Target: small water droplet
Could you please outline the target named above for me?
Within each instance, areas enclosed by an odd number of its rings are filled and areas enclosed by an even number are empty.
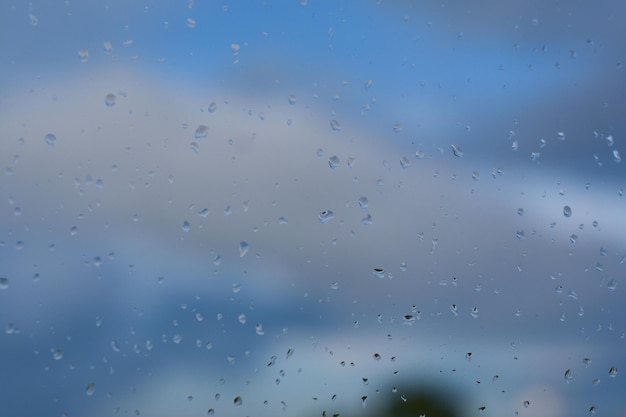
[[[265,334],[264,333],[263,326],[260,324],[256,324],[255,327],[256,334],[261,336]]]
[[[86,390],[85,391],[87,396],[91,396],[94,394],[95,390],[95,383],[90,383],[86,386]]]
[[[568,383],[574,378],[574,375],[571,369],[567,369],[564,374],[564,378],[567,384]]]
[[[368,213],[365,217],[361,219],[361,223],[365,225],[371,225],[373,222],[371,214]]]
[[[116,98],[115,94],[111,93],[110,93],[105,96],[105,105],[108,107],[113,107],[116,103]]]
[[[516,236],[519,241],[520,239],[520,241],[525,239],[525,234],[523,230],[519,230],[516,232]]]
[[[479,311],[477,307],[473,307],[470,313],[473,318],[477,318],[479,315]]]
[[[192,29],[196,27],[196,21],[192,18],[187,18],[186,20],[186,24],[189,28],[193,28]]]
[[[450,309],[454,316],[458,316],[458,306],[455,304],[451,304]]]
[[[373,358],[378,361],[379,360],[381,359],[381,355],[378,353],[374,353]]]
[[[247,253],[249,249],[249,244],[246,242],[245,241],[241,241],[239,244],[239,254],[240,258],[244,257]]]
[[[366,405],[366,401],[368,397],[364,395],[364,396],[361,397],[362,402],[362,406],[365,407]]]
[[[563,207],[563,213],[564,217],[568,218],[571,217],[572,213],[571,207],[566,205],[566,206]]]
[[[202,139],[207,137],[209,129],[208,126],[204,125],[199,125],[195,131],[194,136],[195,139]]]
[[[233,401],[234,405],[237,407],[241,406],[242,404],[242,398],[240,396],[236,396]]]
[[[410,162],[407,157],[402,157],[401,159],[400,157],[400,162],[401,168],[406,169],[410,167]]]
[[[29,14],[30,25],[34,27],[36,27],[38,24],[38,19],[35,15],[31,14]]]
[[[595,414],[597,409],[596,408],[595,406],[591,406],[589,409],[589,414],[593,415],[594,414]]]
[[[367,79],[364,86],[366,91],[369,90],[369,89],[373,83],[373,80],[372,79],[368,79],[368,81]]]
[[[286,359],[288,359],[293,355],[294,351],[294,349],[290,347],[289,347],[286,354]]]
[[[401,133],[403,131],[403,127],[401,123],[395,123],[393,127],[394,133]]]
[[[196,142],[192,142],[190,145],[190,149],[196,154],[200,153],[199,152],[199,144]]]
[[[183,223],[182,228],[181,228],[183,232],[189,232],[190,230],[190,224],[186,219]]]
[[[334,131],[339,131],[342,129],[340,124],[337,120],[333,119],[330,123],[331,129]]]
[[[527,408],[528,408],[530,404],[531,403],[527,400],[523,402],[524,407]]]
[[[335,156],[331,156],[328,160],[329,165],[331,169],[337,169],[340,165],[340,160],[338,156],[334,155]]]
[[[609,368],[609,377],[616,377],[618,373],[617,367],[613,366]]]
[[[290,105],[295,105],[297,101],[296,96],[293,94],[292,94],[288,96],[288,101]]]
[[[8,278],[4,277],[0,277],[0,290],[5,290],[9,288],[9,282]]]
[[[613,161],[617,163],[621,163],[621,156],[619,150],[616,149],[612,151],[613,157]]]
[[[47,133],[44,138],[46,144],[52,147],[55,146],[56,142],[57,139],[55,135],[51,133]]]
[[[209,408],[211,409],[208,409],[207,414],[212,416],[212,414],[213,416],[215,412],[213,408]]]
[[[450,146],[455,157],[461,157],[464,155],[460,148],[458,144],[451,144]]]
[[[79,60],[84,63],[85,62],[87,62],[89,57],[89,53],[88,50],[84,49],[79,49],[77,53]]]
[[[324,210],[322,211],[321,211],[318,217],[320,222],[323,224],[325,224],[334,219],[334,213],[330,210]]]
[[[52,353],[53,359],[59,361],[57,360],[61,360],[63,357],[63,351],[60,349],[54,349]]]

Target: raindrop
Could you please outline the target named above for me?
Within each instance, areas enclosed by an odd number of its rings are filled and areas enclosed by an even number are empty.
[[[480,180],[480,173],[477,171],[473,171],[472,174],[472,178],[475,182],[476,181]]]
[[[328,210],[324,210],[322,211],[321,211],[318,217],[319,217],[319,221],[323,224],[325,224],[334,219],[334,214],[332,211]]]
[[[406,169],[410,167],[410,163],[408,159],[406,157],[402,157],[401,159],[400,157],[400,164],[403,169]]]
[[[477,307],[473,307],[471,311],[471,313],[470,313],[473,318],[477,318],[479,314],[478,308]]]
[[[34,27],[38,25],[38,19],[35,15],[29,14],[30,24]]]
[[[196,27],[196,21],[192,18],[187,18],[186,20],[186,24],[189,28],[193,28],[192,29]]]
[[[288,359],[293,355],[294,351],[294,349],[290,347],[289,347],[286,354],[286,359]]]
[[[364,196],[363,196],[358,199],[358,200],[359,207],[362,209],[366,209],[368,206],[368,202],[369,204],[368,198]]]
[[[586,357],[584,358],[583,359],[583,363],[587,368],[591,363],[591,359],[587,357]]]
[[[296,101],[296,96],[293,94],[292,94],[288,96],[288,101],[290,105],[295,105],[297,100]]]
[[[366,401],[368,397],[366,396],[362,396],[361,398],[362,402],[362,406],[365,407],[366,405]]]
[[[527,399],[523,404],[525,408],[528,408],[530,404],[530,403]]]
[[[57,139],[55,135],[51,133],[47,134],[46,134],[44,138],[47,145],[51,146],[55,146],[56,142]]]
[[[571,234],[573,235],[570,235],[569,239],[572,244],[576,244],[578,237],[576,234]]]
[[[463,153],[460,148],[458,144],[451,144],[451,148],[454,155],[454,156],[458,157],[462,157],[463,155]]]
[[[211,102],[208,107],[208,112],[210,113],[214,113],[217,107],[216,103],[215,102]]]
[[[338,168],[340,164],[340,160],[338,156],[334,155],[335,156],[331,156],[328,160],[329,165],[331,169],[336,169]]]
[[[215,412],[213,408],[209,408],[211,409],[208,409],[207,414],[210,415],[214,415]]]
[[[564,217],[568,218],[571,217],[572,213],[570,206],[564,206],[563,209],[563,213]]]
[[[609,369],[609,377],[616,377],[618,373],[617,367],[613,366]]]
[[[204,208],[198,212],[198,216],[204,218],[205,218],[210,214],[210,210],[208,208]]]
[[[241,258],[246,255],[249,249],[249,245],[247,242],[243,241],[242,240],[239,244],[239,254],[240,258]]]
[[[271,367],[274,366],[275,362],[277,358],[277,357],[273,355],[274,356],[271,356],[270,360],[267,365],[267,367]]]
[[[91,396],[94,394],[95,390],[95,383],[89,383],[86,387],[86,394],[87,396]]]
[[[596,408],[595,406],[591,406],[589,409],[589,414],[595,414],[597,409]]]
[[[403,131],[403,127],[401,123],[396,123],[395,125],[394,123],[393,129],[395,133],[399,133]]]
[[[523,208],[519,208],[517,211],[517,213],[519,216],[523,216],[524,214],[524,210]]]
[[[364,86],[366,91],[369,90],[369,89],[373,83],[373,80],[370,79],[366,80],[366,81]]]
[[[80,49],[77,53],[78,57],[81,62],[87,62],[89,57],[89,53],[88,50],[84,49]]]
[[[541,153],[539,152],[532,152],[531,155],[531,161],[538,161],[540,159],[541,155]]]
[[[381,355],[378,353],[374,353],[373,358],[378,361],[379,360],[381,359]]]
[[[524,240],[525,236],[525,234],[523,230],[519,230],[516,232],[516,236],[519,241]]]
[[[192,142],[190,145],[191,150],[195,153],[198,154],[199,152],[199,144],[196,142]]]
[[[569,383],[574,377],[574,375],[571,369],[567,369],[564,374],[564,378],[567,383]]]
[[[451,304],[450,309],[454,316],[458,316],[458,306],[455,304]]]
[[[177,333],[178,334],[174,334],[172,338],[172,341],[177,344],[180,344],[183,338],[182,335]]]
[[[209,128],[205,125],[199,125],[195,131],[194,136],[195,139],[202,139],[207,137],[208,135]]]
[[[0,277],[0,290],[4,290],[8,289],[9,285],[8,278],[4,277]]]
[[[419,149],[415,152],[415,155],[417,159],[424,159],[425,155],[423,150]]]
[[[236,396],[233,401],[234,405],[237,407],[241,406],[242,404],[242,398],[240,396]]]
[[[182,228],[181,228],[183,232],[189,232],[190,228],[190,224],[189,222],[185,220],[183,223]]]
[[[61,360],[63,357],[63,352],[61,349],[57,349],[52,352],[53,359],[59,361],[57,360]]]
[[[371,225],[373,222],[371,214],[368,213],[365,217],[361,219],[361,223],[365,225]]]
[[[620,152],[616,149],[612,151],[613,157],[614,162],[619,163],[621,162],[621,157]]]
[[[245,324],[247,320],[246,315],[242,313],[238,316],[238,320],[241,324]]]
[[[334,131],[339,131],[342,129],[341,126],[337,120],[333,119],[330,123],[331,129]]]
[[[265,334],[264,333],[263,326],[260,324],[256,324],[255,327],[256,334],[261,336]]]
[[[112,93],[110,93],[105,96],[105,104],[107,107],[111,107],[115,105],[116,103],[116,96]]]
[[[377,277],[382,279],[386,276],[385,275],[384,269],[380,268],[374,268],[373,270],[373,274],[377,276]]]

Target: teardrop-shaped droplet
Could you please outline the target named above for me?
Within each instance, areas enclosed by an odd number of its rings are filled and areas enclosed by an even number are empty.
[[[241,258],[246,255],[249,249],[249,245],[247,242],[243,241],[242,240],[239,244],[239,254],[240,258]]]

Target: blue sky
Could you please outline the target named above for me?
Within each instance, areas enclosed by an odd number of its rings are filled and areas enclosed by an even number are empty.
[[[471,8],[461,3],[414,2],[298,2],[180,2],[4,3],[0,6],[2,95],[0,101],[1,274],[9,283],[0,293],[0,322],[5,328],[0,349],[5,376],[0,382],[10,398],[0,408],[5,415],[80,414],[206,415],[211,407],[218,415],[300,415],[334,409],[345,415],[376,412],[394,385],[416,376],[463,391],[466,415],[518,413],[525,416],[582,414],[594,406],[609,416],[625,408],[619,393],[622,375],[608,376],[610,367],[624,368],[624,210],[623,117],[623,37],[616,23],[625,10],[617,1],[597,5],[526,2],[517,4],[483,1]],[[318,219],[321,211],[332,210],[335,218],[324,225]],[[193,136],[200,125],[209,128],[205,138]],[[335,170],[328,165],[334,155],[341,161]],[[249,243],[249,251],[241,257],[240,242]],[[50,132],[57,137],[53,147],[45,142]],[[240,408],[231,403],[238,394],[244,399]],[[109,94],[116,96],[114,106],[104,104]],[[452,144],[464,153],[455,157]],[[83,63],[79,50],[89,51]]]

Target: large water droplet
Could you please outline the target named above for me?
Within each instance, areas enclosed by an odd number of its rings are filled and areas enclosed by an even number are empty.
[[[246,242],[245,241],[241,241],[239,244],[239,254],[240,258],[244,257],[247,253],[249,249],[249,244]]]
[[[217,107],[217,106],[215,102],[211,102],[208,107],[208,111],[211,113],[215,112],[215,111]]]
[[[88,50],[84,49],[80,49],[77,53],[78,57],[81,62],[87,62],[89,57],[89,53]]]
[[[361,223],[365,225],[371,225],[373,222],[371,214],[368,213],[365,217],[361,219]]]
[[[91,396],[94,394],[95,390],[95,383],[89,383],[86,387],[86,391],[85,389],[86,395]]]
[[[242,404],[242,398],[240,396],[236,396],[233,401],[234,405],[237,407],[241,406]]]
[[[328,161],[330,168],[335,169],[337,169],[340,165],[340,160],[338,156],[334,155],[329,158]]]
[[[293,94],[292,94],[288,96],[288,101],[290,105],[295,105],[296,103],[296,96]]]
[[[202,139],[207,137],[209,129],[206,125],[199,125],[195,131],[194,136],[195,139]]]
[[[339,131],[342,129],[340,124],[337,120],[333,119],[330,123],[331,129],[334,131]]]
[[[60,361],[63,357],[63,351],[60,349],[55,349],[52,353],[53,359],[58,361],[59,359]]]
[[[609,368],[609,377],[616,377],[618,373],[617,367],[613,366]]]
[[[322,211],[321,211],[318,217],[320,222],[323,224],[325,224],[334,219],[334,213],[330,210],[324,210]]]
[[[563,209],[563,213],[564,217],[568,218],[571,217],[572,213],[570,206],[564,206]]]
[[[358,199],[358,201],[359,207],[362,209],[366,209],[368,208],[368,204],[369,202],[367,197],[365,196],[363,196]]]
[[[105,96],[105,104],[107,107],[111,107],[115,105],[116,103],[116,98],[115,94],[111,93],[110,93]]]
[[[51,146],[55,146],[56,142],[57,139],[55,135],[51,133],[47,134],[46,134],[44,138],[47,145]]]
[[[378,278],[382,279],[385,277],[385,273],[383,268],[379,268],[377,267],[373,269],[372,273],[378,277]]]

